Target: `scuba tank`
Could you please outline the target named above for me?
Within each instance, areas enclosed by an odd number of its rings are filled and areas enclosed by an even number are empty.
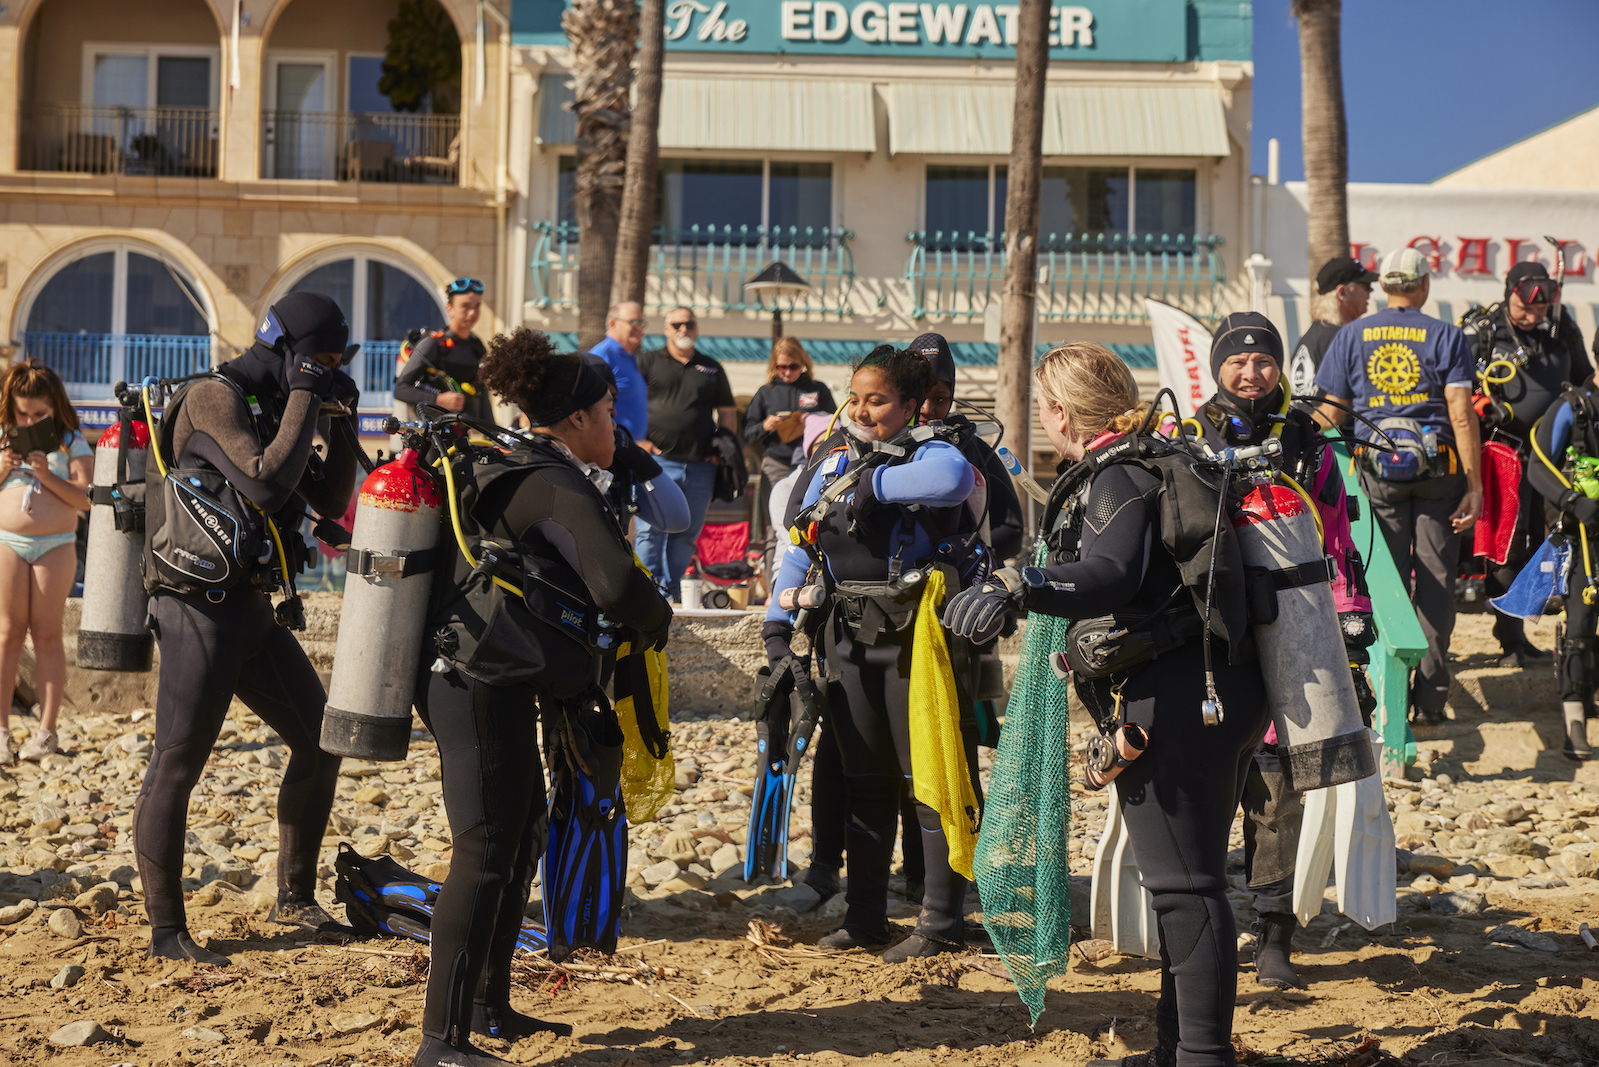
[[[1312,505],[1294,489],[1264,480],[1255,483],[1232,518],[1248,578],[1249,614],[1288,786],[1297,792],[1329,787],[1365,778],[1377,771],[1368,729],[1362,721],[1331,591],[1332,564],[1325,554]]]
[[[123,409],[115,426],[101,435],[95,453],[81,623],[77,647],[77,666],[88,669],[146,672],[152,668],[154,640],[146,624],[149,603],[141,569],[145,537],[144,504],[145,472],[150,442],[149,425]]]
[[[440,532],[441,498],[430,473],[419,464],[417,451],[408,447],[394,460],[377,468],[361,485],[347,563],[347,579],[330,686],[321,735],[321,749],[332,754],[379,761],[404,759],[409,746],[413,698]]]

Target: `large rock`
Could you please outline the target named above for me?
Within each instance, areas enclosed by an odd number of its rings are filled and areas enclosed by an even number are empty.
[[[84,1019],[67,1024],[51,1034],[49,1040],[52,1044],[63,1047],[80,1047],[94,1044],[111,1039],[111,1035],[104,1030],[96,1020]]]

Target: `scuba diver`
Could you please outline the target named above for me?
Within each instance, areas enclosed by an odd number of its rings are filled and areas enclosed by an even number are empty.
[[[285,740],[291,751],[278,796],[278,894],[271,920],[316,929],[332,922],[314,898],[320,848],[332,804],[340,760],[318,748],[326,692],[303,649],[286,627],[305,624],[298,600],[291,596],[276,615],[265,591],[280,584],[292,591],[293,578],[310,554],[297,535],[307,506],[322,515],[343,515],[356,483],[355,434],[331,435],[325,463],[311,451],[320,412],[331,397],[352,418],[358,395],[355,383],[338,368],[352,355],[345,316],[334,301],[319,294],[297,291],[268,308],[253,345],[234,361],[182,387],[168,399],[151,448],[164,478],[148,487],[144,567],[151,627],[161,653],[153,749],[134,812],[136,858],[151,928],[149,955],[226,966],[227,957],[198,946],[186,931],[182,877],[188,796],[203,773],[233,696],[238,698]],[[212,531],[226,526],[238,545],[280,546],[271,556],[231,551]]]
[[[915,338],[907,348],[926,359],[934,377],[920,411],[921,423],[947,430],[940,438],[954,444],[981,475],[986,528],[983,538],[997,561],[1013,558],[1022,550],[1024,514],[1012,480],[993,448],[977,435],[977,427],[964,413],[952,412],[956,375],[954,358],[945,337],[931,331]],[[804,880],[825,900],[839,892],[847,816],[842,758],[832,730],[824,726],[817,742],[812,774],[813,857]],[[922,850],[913,844],[902,849],[906,899],[919,904],[923,898],[925,878]],[[950,650],[965,669],[957,673],[962,681],[974,680],[970,669],[980,652],[956,637]],[[970,681],[962,691],[963,729],[977,736]],[[901,828],[917,826],[914,799],[907,788],[901,807]],[[826,454],[831,442],[816,454]]]
[[[1599,534],[1599,485],[1590,473],[1585,477],[1576,470],[1581,461],[1599,457],[1599,388],[1590,372],[1581,384],[1564,392],[1535,424],[1530,442],[1537,461],[1528,467],[1528,481],[1559,514],[1559,530],[1581,543],[1570,553],[1564,627],[1557,632],[1556,665],[1565,728],[1564,755],[1577,761],[1593,758],[1587,735],[1587,719],[1595,717],[1593,666],[1598,592],[1593,567],[1594,540]]]
[[[916,423],[932,377],[925,359],[914,353],[880,344],[856,365],[845,410],[849,440],[825,452],[813,475],[800,481],[797,528],[805,551],[785,555],[761,632],[773,672],[790,657],[795,618],[780,606],[785,592],[807,584],[807,569],[828,595],[824,606],[809,613],[813,646],[820,650],[827,677],[827,724],[841,757],[848,817],[844,835],[851,866],[843,925],[820,940],[822,948],[885,948],[891,940],[886,897],[902,790],[912,777],[909,700],[916,615],[929,568],[948,565],[956,571],[955,589],[971,580],[970,569],[987,567],[986,549],[972,539],[973,524],[967,504],[977,477],[961,452]],[[882,957],[888,963],[950,951],[964,945],[963,908],[967,880],[950,867],[950,844],[939,812],[923,802],[916,809],[926,869],[926,889],[915,933]],[[964,753],[968,767],[975,762],[975,744]]]
[[[1363,672],[1375,634],[1362,562],[1351,536],[1343,482],[1335,456],[1308,411],[1291,405],[1282,369],[1283,345],[1275,326],[1263,314],[1235,312],[1226,318],[1216,332],[1211,355],[1212,372],[1219,391],[1194,416],[1205,442],[1213,451],[1256,445],[1275,437],[1282,449],[1270,462],[1310,494],[1320,515],[1325,553],[1339,571],[1332,585],[1333,597],[1363,716],[1368,724],[1376,702]],[[1269,727],[1248,768],[1243,794],[1246,877],[1257,915],[1256,972],[1260,984],[1282,988],[1305,986],[1290,963],[1291,942],[1297,923],[1292,903],[1295,869],[1303,810],[1303,795],[1287,788],[1274,727]]]
[[[552,827],[544,791],[537,708],[544,712],[545,735],[574,736],[583,730],[569,711],[593,704],[601,656],[590,626],[601,612],[657,649],[664,645],[673,613],[648,574],[636,564],[607,496],[616,449],[614,402],[610,383],[580,356],[556,354],[547,335],[522,328],[494,339],[480,369],[480,381],[525,413],[533,432],[506,452],[485,453],[460,466],[470,471],[460,499],[451,503],[464,532],[444,535],[453,565],[438,569],[416,691],[416,708],[438,743],[454,854],[431,920],[431,969],[425,998],[418,1066],[486,1067],[507,1063],[474,1047],[470,1032],[515,1036],[571,1029],[520,1014],[509,1003],[510,967],[533,877],[548,834],[568,834],[592,813],[581,806]],[[578,889],[587,893],[608,872],[595,868],[580,875]],[[546,871],[546,909],[556,891]],[[560,591],[556,600],[534,598],[548,588]],[[533,612],[556,602],[553,619]],[[587,748],[591,770],[598,739]],[[621,894],[619,883],[598,890]],[[506,583],[522,595],[505,597]],[[584,741],[574,745],[583,762]]]
[[[1539,262],[1518,262],[1508,271],[1503,302],[1470,310],[1460,322],[1475,359],[1480,392],[1473,402],[1481,420],[1483,442],[1497,441],[1515,453],[1519,468],[1518,508],[1503,524],[1480,523],[1476,537],[1479,556],[1487,548],[1485,591],[1490,599],[1504,594],[1546,535],[1544,507],[1528,478],[1535,467],[1529,446],[1534,424],[1570,385],[1585,383],[1593,372],[1579,328],[1560,302],[1560,285]],[[1548,659],[1551,654],[1532,645],[1526,638],[1523,619],[1496,611],[1493,633],[1502,645],[1501,667],[1524,667],[1527,661]]]
[[[415,418],[416,405],[429,404],[447,411],[458,412],[486,423],[494,423],[493,405],[487,391],[480,391],[478,377],[480,363],[486,352],[484,343],[471,331],[480,319],[484,286],[479,278],[456,278],[445,287],[447,327],[424,335],[402,357],[393,388],[396,417],[406,421]]]
[[[990,639],[1017,608],[1101,625],[1110,614],[1150,639],[1124,643],[1087,676],[1083,659],[1072,665],[1076,694],[1101,727],[1087,784],[1100,789],[1111,779],[1160,928],[1161,988],[1156,1017],[1157,1049],[1121,1059],[1121,1067],[1200,1067],[1235,1063],[1231,1034],[1237,982],[1237,941],[1227,879],[1228,838],[1249,765],[1267,724],[1266,688],[1254,652],[1232,525],[1216,521],[1217,491],[1187,473],[1195,461],[1185,452],[1145,433],[1154,420],[1123,360],[1101,345],[1073,342],[1048,352],[1034,370],[1039,415],[1062,460],[1042,527],[1050,555],[1044,567],[1008,568],[956,595],[945,607],[945,626],[975,641]],[[1193,570],[1189,563],[1229,557],[1227,569]],[[1213,592],[1215,612],[1200,608],[1199,582]],[[1196,506],[1162,508],[1165,492]],[[1173,542],[1199,553],[1179,561]],[[1161,464],[1176,464],[1166,488]],[[1209,507],[1190,496],[1205,491]]]

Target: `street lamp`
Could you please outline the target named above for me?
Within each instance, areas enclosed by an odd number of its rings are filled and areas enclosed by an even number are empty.
[[[773,300],[773,317],[772,336],[774,342],[783,336],[780,300],[786,297],[792,299],[812,291],[811,287],[785,263],[779,260],[775,260],[743,286],[746,290],[755,292],[757,296],[770,295]]]

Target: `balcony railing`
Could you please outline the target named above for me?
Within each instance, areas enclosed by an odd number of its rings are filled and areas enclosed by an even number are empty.
[[[203,177],[217,176],[218,113],[215,109],[192,107],[135,107],[74,104],[42,104],[21,109],[21,169],[33,171]]]
[[[287,111],[267,111],[262,114],[263,147],[262,172],[264,178],[423,184],[457,184],[460,148],[460,117],[453,115]]]
[[[211,338],[207,335],[158,335],[28,332],[23,335],[24,357],[38,358],[58,373],[73,398],[109,398],[115,381],[134,382],[148,376],[163,378],[180,377],[205,371],[211,366]]]
[[[1222,237],[1193,235],[1041,234],[1038,257],[1038,314],[1045,321],[1068,322],[1144,323],[1148,316],[1139,298],[1147,296],[1178,307],[1202,319],[1215,321],[1226,281],[1224,265],[1218,251]],[[907,235],[912,248],[904,274],[914,301],[913,318],[971,319],[983,316],[1002,290],[1006,254],[1003,235],[920,231]]]
[[[398,355],[403,342],[397,341],[367,341],[362,343],[359,357],[361,374],[359,384],[362,391],[361,408],[366,409],[387,408],[391,405]]]
[[[683,305],[699,311],[771,311],[774,304],[744,290],[744,285],[776,258],[784,261],[811,286],[812,293],[777,303],[781,311],[839,316],[850,314],[849,297],[856,277],[849,245],[853,231],[820,227],[710,226],[675,230],[657,229],[653,235],[646,289],[646,309],[661,310]],[[536,241],[531,257],[531,280],[535,303],[540,307],[577,307],[578,227],[572,222],[535,222]]]

